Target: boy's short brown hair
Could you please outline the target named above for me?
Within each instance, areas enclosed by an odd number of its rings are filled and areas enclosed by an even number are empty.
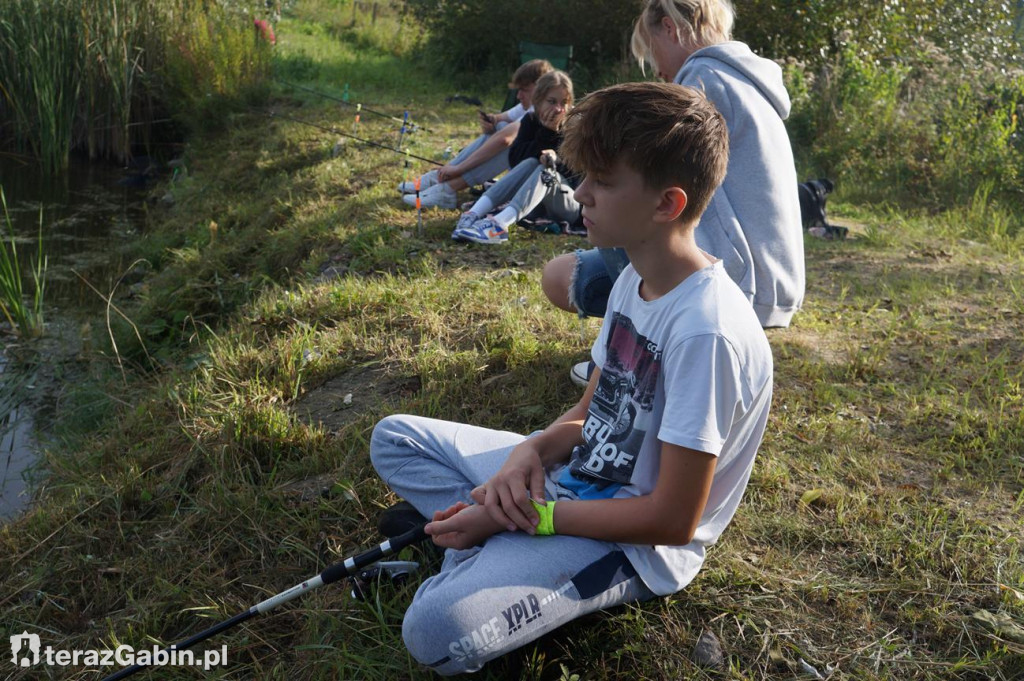
[[[519,67],[514,73],[511,80],[510,87],[516,89],[521,89],[534,84],[543,75],[554,70],[553,65],[546,60],[540,59],[535,59],[526,62]]]
[[[724,118],[702,93],[692,88],[666,83],[626,83],[605,88],[589,94],[569,113],[564,128],[564,138],[559,151],[560,158],[572,169],[586,173],[609,172],[620,159],[630,168],[639,173],[648,187],[658,189],[671,186],[681,187],[686,193],[688,200],[681,217],[685,224],[695,223],[707,206],[713,194],[724,178],[728,161],[728,132]]]

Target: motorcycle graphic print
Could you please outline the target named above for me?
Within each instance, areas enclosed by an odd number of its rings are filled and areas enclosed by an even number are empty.
[[[612,484],[624,485],[630,482],[645,436],[651,425],[655,390],[661,367],[661,351],[655,344],[637,332],[631,320],[619,313],[613,313],[606,351],[606,358],[583,428],[584,444],[574,450],[570,470],[573,476],[602,487]]]

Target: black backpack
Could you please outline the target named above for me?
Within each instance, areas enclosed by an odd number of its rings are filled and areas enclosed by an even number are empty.
[[[815,229],[824,230],[825,238],[839,239],[846,238],[847,228],[828,224],[826,216],[826,205],[827,195],[834,190],[834,183],[826,178],[821,178],[817,180],[809,180],[798,185],[798,190],[802,222],[804,229]]]

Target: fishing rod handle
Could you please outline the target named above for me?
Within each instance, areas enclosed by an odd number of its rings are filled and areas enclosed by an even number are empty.
[[[333,564],[321,572],[319,576],[323,584],[329,584],[356,573],[360,569],[377,561],[384,557],[394,554],[407,547],[427,539],[424,523],[398,536],[391,538],[374,548]]]
[[[301,583],[262,602],[235,616],[171,646],[165,650],[182,650],[190,647],[257,615],[265,613],[288,601],[326,584],[332,583],[355,573],[362,568],[427,538],[425,523],[403,534],[385,541],[376,547],[331,565],[318,575]],[[134,664],[107,677],[102,681],[120,681],[151,665]]]
[[[329,566],[318,575],[304,581],[287,590],[265,600],[252,608],[260,614],[268,612],[278,606],[324,585],[333,583],[343,578],[354,574],[364,567],[376,562],[382,558],[395,553],[406,547],[423,540],[427,537],[423,524],[403,534],[385,541],[378,546]]]

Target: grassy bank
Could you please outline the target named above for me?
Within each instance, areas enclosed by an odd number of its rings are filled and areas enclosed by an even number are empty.
[[[551,256],[583,245],[581,240],[516,232],[507,248],[487,248],[450,242],[454,211],[424,211],[423,231],[393,190],[405,173],[402,157],[289,119],[352,131],[352,109],[281,84],[267,109],[232,115],[220,134],[194,141],[186,155],[188,178],[160,189],[174,198],[153,207],[145,253],[155,265],[135,304],[120,300],[140,330],[140,345],[129,328],[114,329],[121,358],[110,349],[88,359],[96,377],[110,376],[107,391],[68,387],[63,442],[48,452],[38,505],[0,530],[0,621],[5,632],[36,631],[53,648],[84,649],[177,641],[300,581],[338,558],[379,541],[373,529],[377,512],[393,501],[368,464],[366,439],[377,418],[398,410],[526,432],[542,426],[576,399],[567,368],[585,355],[599,328],[547,306],[539,289],[540,266]],[[589,617],[486,667],[480,678],[809,679],[805,664],[835,679],[1019,679],[1024,672],[1024,580],[1020,519],[1024,506],[1023,285],[1019,243],[1008,237],[965,236],[958,214],[915,219],[836,204],[855,237],[843,242],[807,241],[808,299],[790,329],[769,331],[778,373],[772,417],[744,503],[696,581],[680,595]],[[429,679],[406,655],[400,638],[401,616],[418,578],[402,590],[383,589],[368,603],[353,602],[344,588],[326,588],[212,642],[228,646],[230,667],[208,673],[172,671],[149,678]],[[410,152],[432,158],[471,139],[476,108],[444,101],[449,85],[357,35],[293,16],[279,25],[278,77],[339,95],[347,82],[352,100],[384,112],[410,111],[425,129],[412,134]],[[689,652],[705,628],[723,640],[730,669],[712,674],[694,667]],[[397,139],[396,125],[364,114],[358,136],[383,143]],[[60,678],[95,679],[95,669],[55,670]],[[17,679],[41,676],[5,665],[3,673]]]

